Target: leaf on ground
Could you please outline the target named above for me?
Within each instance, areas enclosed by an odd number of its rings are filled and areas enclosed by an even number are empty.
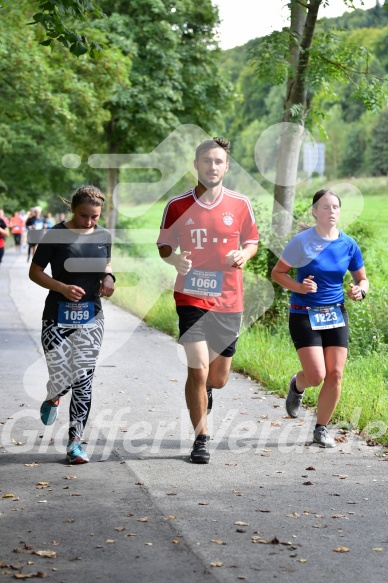
[[[251,538],[252,543],[256,543],[261,542],[261,537],[258,535],[253,535]]]
[[[378,552],[382,552],[383,550],[383,548],[378,547],[380,548],[375,547],[377,548],[372,548],[372,551]]]
[[[302,515],[298,514],[300,513],[294,512],[290,514],[287,514],[287,517],[298,518]]]
[[[137,534],[132,532],[128,532],[130,533],[127,533],[123,536],[126,537],[137,536]]]
[[[210,504],[207,502],[199,502],[198,505],[202,505],[206,506]]]
[[[337,547],[333,549],[334,552],[338,552],[343,553],[349,552],[350,549],[346,547],[342,546],[338,547]]]
[[[311,466],[308,466],[306,469],[306,470],[311,471],[315,471],[315,467]]]
[[[345,474],[333,474],[334,477],[339,477],[341,479],[345,479],[349,476]]]
[[[303,482],[303,485],[312,485],[314,484],[310,481],[307,481]]]
[[[7,493],[3,495],[2,498],[14,498],[15,496],[15,494],[11,493]]]
[[[169,515],[165,517],[164,516],[164,520],[171,520],[176,519],[176,516],[172,515]]]
[[[118,526],[120,527],[116,527],[113,529],[119,532],[126,530],[126,527],[122,526]]]
[[[175,492],[169,492],[165,495],[170,496],[175,496],[178,494]]]
[[[301,563],[307,563],[307,559],[302,558],[297,560],[300,562]]]
[[[134,484],[137,485],[142,485],[140,486],[144,485],[144,482],[138,482]]]
[[[177,382],[179,381],[175,378],[168,379],[172,382]]]
[[[214,562],[210,563],[210,566],[213,567],[222,567],[223,565],[223,563],[221,562]]]
[[[38,489],[40,486],[40,488],[44,488],[48,486],[49,484],[49,482],[45,481],[40,481],[37,485]]]
[[[223,541],[218,539],[211,539],[211,542],[219,545],[225,545],[227,544]]]
[[[336,519],[341,518],[348,518],[344,515],[340,514],[336,514],[332,515],[332,518]]]
[[[153,544],[152,542],[145,542],[145,545],[150,546],[154,545]]]
[[[69,480],[75,480],[76,478],[76,476],[74,475],[68,475],[64,477],[64,479]]]
[[[82,493],[72,492],[68,495],[71,496],[81,496],[81,494]]]
[[[173,539],[170,541],[174,544],[178,544],[181,542],[177,539]]]
[[[29,464],[23,464],[27,467],[37,467],[39,464],[37,462],[33,462]]]
[[[234,524],[238,526],[249,526],[250,523],[242,521],[235,521]]]
[[[50,558],[56,558],[57,556],[57,555],[56,551],[48,550],[39,550],[37,551],[32,551],[32,555],[33,554],[43,557]]]
[[[148,517],[142,517],[137,520],[140,522],[148,522],[149,518],[148,520]]]
[[[38,572],[34,573],[31,573],[27,574],[19,573],[14,574],[13,577],[17,579],[39,578],[46,578],[47,576],[47,574],[43,572]]]
[[[237,462],[227,462],[223,465],[228,466],[236,466],[238,465]]]
[[[270,510],[266,509],[256,509],[256,512],[268,513],[272,512]]]
[[[113,539],[106,539],[106,543],[110,544],[114,544],[116,541]]]

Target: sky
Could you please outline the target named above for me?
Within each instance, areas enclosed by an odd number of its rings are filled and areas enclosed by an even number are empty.
[[[288,26],[289,9],[287,7],[288,0],[213,0],[213,4],[219,7],[221,23],[219,30],[221,48],[225,50],[243,44],[252,39],[265,36],[276,30],[281,30],[283,26]],[[333,17],[342,15],[346,10],[343,0],[329,0],[329,6],[320,8],[319,17]],[[373,8],[376,4],[376,0],[362,0],[354,0],[355,7],[364,9]]]

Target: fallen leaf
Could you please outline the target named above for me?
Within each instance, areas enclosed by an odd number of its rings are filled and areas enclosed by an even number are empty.
[[[137,535],[136,533],[128,532],[130,533],[126,533],[124,536],[124,537],[137,536]]]
[[[43,557],[50,558],[55,558],[57,557],[57,553],[55,551],[47,550],[39,550],[37,551],[32,551],[32,555],[33,554]]]
[[[222,567],[223,565],[223,563],[221,562],[214,562],[210,563],[210,566],[213,567]]]
[[[169,515],[165,517],[164,516],[164,520],[171,520],[176,519],[176,516],[172,515]]]
[[[47,487],[49,484],[49,482],[45,481],[40,481],[37,485],[37,487]]]
[[[298,518],[302,515],[298,514],[300,513],[294,512],[290,514],[287,514],[287,517]]]
[[[332,550],[335,552],[339,552],[344,553],[349,552],[349,548],[341,546],[339,547],[337,547]]]
[[[170,541],[174,544],[178,544],[181,542],[177,539],[173,539]]]
[[[37,462],[33,462],[30,464],[23,464],[27,467],[37,467],[39,464]]]
[[[307,563],[307,559],[304,559],[302,558],[298,560],[300,563]]]
[[[111,544],[115,543],[116,541],[113,539],[108,539],[107,538],[106,543]]]
[[[310,481],[307,481],[303,482],[303,485],[312,485],[314,484]]]
[[[169,496],[175,496],[178,494],[175,492],[170,492],[166,494]]]
[[[34,573],[26,574],[21,573],[17,573],[12,576],[17,579],[37,578],[46,578],[47,576],[47,574],[43,572],[38,572]]]
[[[225,545],[227,544],[223,541],[218,539],[211,539],[211,542],[219,545]]]
[[[63,478],[67,480],[72,480],[76,479],[76,476],[74,475],[68,475]]]
[[[14,498],[15,496],[15,495],[11,493],[7,493],[3,495],[2,498]]]
[[[315,471],[315,467],[311,466],[308,466],[306,469],[306,470],[311,471]]]
[[[143,522],[148,522],[148,517],[142,517],[138,519],[138,521]]]
[[[146,542],[145,545],[150,546],[154,545],[153,544],[152,542]]]
[[[269,513],[272,511],[265,509],[257,509],[256,512]]]
[[[346,516],[344,515],[339,514],[336,514],[332,515],[332,518],[336,518],[334,519],[341,518],[346,518]]]
[[[261,538],[259,535],[253,535],[251,538],[252,543],[256,543],[260,542]]]
[[[71,496],[81,496],[81,495],[80,493],[72,492],[68,495]]]
[[[138,482],[136,483],[134,484],[136,485],[144,485],[144,482]]]
[[[372,551],[379,552],[383,551],[383,548],[379,548],[375,547],[377,548],[372,548]]]
[[[198,505],[207,505],[210,503],[206,502],[199,502]]]
[[[234,524],[238,526],[249,526],[250,523],[242,521],[235,521]]]
[[[118,527],[116,527],[113,529],[119,532],[126,530],[126,527],[122,526]]]
[[[224,464],[226,465],[224,466],[237,466],[237,462],[228,462]]]

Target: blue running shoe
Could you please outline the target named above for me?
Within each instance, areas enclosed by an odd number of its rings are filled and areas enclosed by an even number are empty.
[[[80,443],[80,440],[74,439],[70,439],[67,445],[67,453],[66,460],[71,464],[77,464],[88,463],[89,459],[83,449]]]
[[[58,408],[60,401],[59,397],[56,401],[48,400],[44,401],[41,406],[40,410],[40,414],[42,422],[46,425],[52,425],[57,418],[58,414]]]

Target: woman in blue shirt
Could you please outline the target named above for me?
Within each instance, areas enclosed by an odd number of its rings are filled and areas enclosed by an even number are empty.
[[[318,399],[317,422],[312,440],[322,447],[335,447],[335,442],[328,433],[327,426],[340,398],[342,377],[347,355],[349,334],[347,313],[344,304],[343,280],[347,269],[351,272],[354,283],[347,292],[347,296],[355,302],[364,299],[369,289],[369,285],[360,248],[353,239],[337,229],[341,206],[341,201],[335,193],[329,190],[320,190],[313,196],[312,213],[316,221],[316,225],[297,234],[286,246],[281,257],[272,271],[272,278],[281,286],[291,291],[289,325],[290,333],[301,363],[302,369],[292,376],[286,401],[286,412],[293,418],[298,417],[304,391],[307,387],[318,386],[323,382]],[[297,275],[294,280],[289,274],[291,268],[297,268]]]

